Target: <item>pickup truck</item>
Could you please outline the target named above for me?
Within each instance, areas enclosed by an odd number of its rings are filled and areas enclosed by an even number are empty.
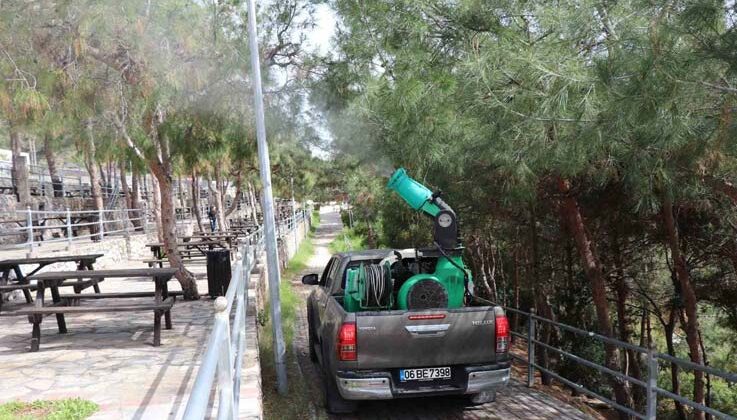
[[[466,395],[470,404],[479,404],[494,401],[497,389],[507,384],[510,376],[509,339],[509,325],[503,309],[475,299],[461,307],[453,309],[392,310],[347,312],[343,305],[346,270],[359,265],[376,263],[393,254],[401,254],[405,260],[412,260],[413,250],[396,251],[390,249],[349,252],[333,255],[321,275],[309,274],[302,278],[303,284],[316,286],[307,300],[307,311],[309,327],[309,350],[311,359],[321,367],[328,411],[334,413],[346,413],[355,411],[359,400],[376,400],[409,397],[451,395]]]

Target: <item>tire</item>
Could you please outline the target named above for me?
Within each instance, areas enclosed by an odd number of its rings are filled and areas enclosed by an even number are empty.
[[[315,349],[315,336],[312,318],[309,306],[309,304],[307,308],[308,318],[308,337],[309,355],[310,359],[313,363],[317,363],[318,361],[317,353]]]
[[[357,402],[344,399],[340,394],[334,377],[326,372],[324,372],[323,379],[323,383],[325,394],[326,407],[328,412],[332,414],[349,414],[357,411],[358,406]]]
[[[476,405],[480,405],[488,403],[495,402],[496,398],[496,391],[485,391],[480,393],[468,395],[467,397],[468,405],[474,406]]]
[[[323,388],[325,396],[325,405],[328,413],[335,414],[349,414],[354,412],[358,409],[358,404],[357,402],[344,399],[340,394],[335,381],[335,377],[329,372],[329,369],[326,365],[321,369],[323,382]],[[321,349],[323,356],[323,361],[326,361],[324,349]]]

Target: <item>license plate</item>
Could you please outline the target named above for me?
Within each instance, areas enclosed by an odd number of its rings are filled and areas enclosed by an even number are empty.
[[[401,369],[399,371],[400,382],[413,381],[428,381],[442,379],[451,379],[451,367],[435,367],[433,368]]]

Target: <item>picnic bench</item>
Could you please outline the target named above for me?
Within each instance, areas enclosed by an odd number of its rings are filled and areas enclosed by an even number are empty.
[[[219,248],[226,249],[230,249],[226,242],[214,240],[202,240],[200,241],[177,242],[177,251],[182,258],[192,259],[194,251],[195,256],[201,256],[206,257],[208,250]],[[165,260],[165,244],[158,242],[156,243],[151,243],[144,245],[150,249],[155,260]]]
[[[226,242],[229,249],[232,249],[234,245],[237,245],[238,239],[238,235],[234,233],[229,232],[225,232],[203,233],[195,233],[191,235],[183,236],[180,237],[183,242],[191,242],[192,240],[196,240],[199,242],[204,242],[208,241],[213,242]]]
[[[67,333],[65,314],[113,312],[111,313],[152,310],[154,314],[154,333],[153,346],[159,346],[161,342],[161,316],[164,315],[166,329],[172,328],[170,311],[175,301],[175,295],[168,292],[168,284],[177,270],[173,268],[144,268],[136,269],[98,270],[47,272],[29,276],[29,280],[36,280],[36,298],[35,305],[27,305],[12,311],[0,312],[0,316],[27,315],[32,326],[31,351],[39,351],[41,336],[40,325],[44,316],[55,314],[59,333]],[[139,278],[149,276],[155,283],[155,292],[141,292],[90,294],[59,294],[59,287],[74,286],[76,282],[90,282],[94,283],[111,278]],[[143,302],[104,304],[96,306],[82,306],[81,302],[90,299],[101,301],[108,299],[136,298],[153,297],[153,301]],[[51,289],[52,301],[49,305],[45,300],[45,288]]]
[[[0,279],[0,293],[16,290],[22,290],[28,304],[32,302],[30,291],[35,290],[36,286],[30,284],[28,278],[47,266],[55,263],[74,262],[77,266],[77,270],[94,270],[93,264],[104,254],[88,254],[84,255],[73,255],[31,258],[10,259],[0,261],[0,271],[3,275]],[[90,285],[93,286],[96,293],[101,292],[96,282],[91,284],[85,283],[76,284],[75,292],[79,292]],[[36,265],[38,266],[25,276],[20,267],[22,265]],[[10,284],[9,275],[12,270],[16,274],[15,284]],[[0,306],[2,305],[1,298],[0,300]]]

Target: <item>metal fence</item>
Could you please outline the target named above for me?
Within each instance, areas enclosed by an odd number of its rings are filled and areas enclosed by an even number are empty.
[[[11,237],[19,243],[10,243],[2,245],[3,249],[27,248],[32,249],[44,243],[55,243],[66,242],[69,246],[75,241],[85,239],[100,240],[107,236],[118,235],[127,235],[133,232],[144,232],[150,220],[150,216],[146,209],[83,210],[79,211],[31,210],[29,207],[26,211],[2,212],[3,220],[0,220],[0,237],[6,238]]]
[[[241,259],[234,262],[232,279],[225,296],[217,298],[215,302],[215,319],[194,385],[184,413],[184,418],[188,420],[200,420],[206,417],[210,404],[210,396],[216,384],[218,403],[217,419],[238,419],[241,371],[245,346],[245,324],[248,301],[248,285],[251,272],[264,248],[263,228],[259,227],[256,231],[248,235],[240,248]],[[296,230],[306,218],[306,211],[298,211],[293,218],[276,222],[282,236],[292,233],[297,236]]]
[[[527,386],[534,386],[535,369],[557,380],[576,391],[597,399],[617,410],[639,419],[652,420],[656,418],[659,398],[677,401],[695,410],[701,411],[722,419],[737,419],[734,413],[728,414],[695,402],[688,398],[659,387],[657,382],[661,363],[675,364],[686,370],[703,372],[708,375],[722,379],[732,384],[737,383],[737,374],[721,371],[708,366],[699,365],[686,360],[604,336],[594,332],[584,330],[541,317],[532,312],[527,312],[514,308],[504,307],[507,312],[526,319],[526,332],[511,331],[512,336],[527,341],[527,355],[525,356],[510,352],[511,358],[527,364]],[[644,392],[646,405],[644,413],[637,411],[635,407],[624,406],[609,398],[600,394],[541,365],[536,362],[536,354],[537,350],[554,352],[564,359],[568,359],[574,363],[596,370],[600,373],[618,378],[640,388]],[[621,349],[633,351],[641,357],[644,361],[646,375],[639,379],[597,363],[545,342],[537,339],[536,332],[540,330],[539,326],[546,326],[564,331]]]
[[[69,210],[32,210],[29,206],[26,210],[10,211],[0,211],[0,240],[5,243],[0,244],[0,249],[32,249],[43,244],[60,243],[66,242],[70,247],[73,242],[85,239],[97,240],[116,235],[127,235],[137,232],[148,232],[148,224],[155,223],[153,212],[149,208],[135,209],[114,209],[73,211]],[[189,207],[180,207],[175,209],[175,217],[176,221],[192,220],[196,217],[194,210]],[[241,200],[236,209],[229,217],[243,217],[248,214],[246,201]],[[200,215],[203,221],[207,221],[209,206],[200,206]]]
[[[208,340],[207,345],[184,415],[184,419],[203,419],[207,414],[211,392],[214,387],[217,374],[218,419],[237,418],[239,402],[242,363],[245,350],[246,314],[248,303],[248,286],[251,272],[263,248],[263,230],[259,229],[249,235],[239,248],[241,259],[234,262],[232,278],[225,297],[218,297],[215,301],[215,317],[213,327]]]

